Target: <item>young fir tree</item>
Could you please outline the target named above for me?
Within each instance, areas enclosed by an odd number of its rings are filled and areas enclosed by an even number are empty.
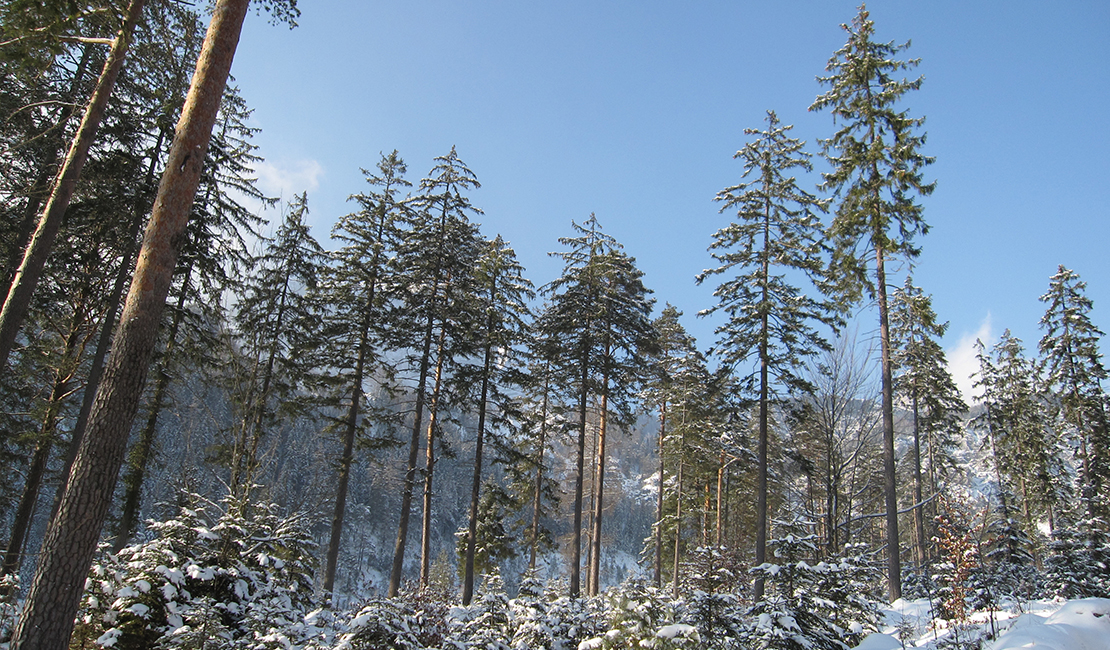
[[[341,218],[333,228],[331,237],[342,244],[333,254],[333,263],[325,277],[321,298],[327,309],[325,349],[332,363],[337,394],[336,402],[343,411],[338,433],[343,447],[338,465],[337,488],[326,558],[323,589],[327,594],[333,591],[338,561],[350,475],[356,440],[374,419],[365,398],[367,381],[373,377],[385,344],[390,285],[395,282],[393,261],[400,243],[400,226],[409,218],[403,194],[411,184],[405,180],[406,165],[396,150],[382,156],[375,172],[363,170],[370,190],[350,197],[359,204],[360,209]]]
[[[518,410],[510,393],[514,386],[520,386],[524,379],[519,369],[522,346],[528,331],[530,311],[527,304],[534,296],[533,284],[523,277],[523,268],[516,260],[515,251],[499,236],[487,244],[478,262],[476,281],[479,299],[483,304],[484,317],[479,321],[477,335],[483,364],[467,379],[478,391],[478,414],[470,513],[466,545],[462,601],[468,607],[473,595],[480,493],[483,468],[483,455],[487,431],[506,427]]]
[[[931,194],[936,184],[923,181],[922,170],[934,160],[920,153],[926,137],[920,130],[925,118],[910,117],[908,110],[897,108],[906,93],[920,88],[923,79],[898,79],[896,75],[917,65],[918,60],[899,60],[897,56],[909,46],[874,41],[874,25],[863,5],[850,25],[843,25],[849,40],[827,63],[828,75],[817,79],[830,88],[811,105],[810,111],[830,110],[838,129],[832,137],[822,142],[823,153],[833,169],[824,175],[823,189],[831,191],[839,200],[828,232],[835,248],[834,262],[848,295],[857,299],[865,288],[878,303],[883,395],[884,467],[888,556],[887,581],[891,601],[900,597],[900,564],[894,445],[893,388],[887,295],[886,262],[892,255],[914,259],[919,253],[912,239],[929,231],[916,198]],[[874,276],[868,279],[868,267],[873,264]]]
[[[313,302],[326,254],[311,234],[307,221],[307,194],[301,194],[288,205],[282,221],[273,237],[265,240],[265,247],[251,275],[247,277],[236,305],[236,333],[239,343],[240,372],[233,379],[234,398],[239,408],[231,450],[229,487],[233,494],[249,495],[257,475],[260,445],[268,429],[277,426],[280,419],[291,419],[308,412],[302,393],[310,382],[316,360],[310,353],[318,337],[318,311]]]
[[[907,278],[903,287],[895,290],[891,300],[890,331],[895,394],[909,406],[913,427],[913,446],[912,457],[914,507],[915,554],[919,571],[923,571],[928,559],[926,525],[924,467],[928,469],[930,497],[936,493],[938,464],[951,465],[950,451],[957,444],[960,431],[960,416],[967,408],[948,370],[944,352],[938,341],[947,329],[948,323],[938,323],[929,298]],[[926,446],[927,462],[923,461],[922,440]]]
[[[1001,495],[1014,494],[1020,502],[1022,520],[1025,531],[1035,531],[1039,522],[1046,521],[1050,532],[1055,528],[1056,519],[1067,499],[1067,485],[1058,441],[1048,427],[1045,401],[1034,363],[1025,357],[1022,342],[1006,330],[989,357],[980,347],[980,371],[976,384],[983,389],[982,401],[987,409],[978,425],[987,428],[1000,479]]]
[[[474,277],[482,241],[470,216],[481,214],[464,193],[480,187],[478,180],[453,149],[446,155],[437,157],[428,178],[421,180],[421,193],[416,199],[413,227],[406,234],[398,255],[398,264],[404,273],[399,306],[400,324],[393,334],[397,346],[408,351],[408,364],[415,373],[414,400],[409,450],[401,496],[401,509],[388,591],[389,596],[396,596],[400,590],[413,496],[416,488],[418,463],[425,408],[428,412],[425,452],[421,574],[423,584],[427,583],[430,566],[430,527],[432,487],[435,458],[435,441],[438,437],[436,418],[443,406],[444,389],[459,389],[452,385],[445,386],[443,379],[454,375],[456,364],[475,352],[474,340],[470,333],[481,317],[476,311]],[[436,378],[430,391],[428,384],[431,378]]]
[[[1045,333],[1039,344],[1044,382],[1053,399],[1054,417],[1061,427],[1078,442],[1079,494],[1084,512],[1081,516],[1110,520],[1110,504],[1107,500],[1106,485],[1110,477],[1110,424],[1107,420],[1106,398],[1100,382],[1108,376],[1102,363],[1099,342],[1103,334],[1089,319],[1093,303],[1085,294],[1086,284],[1072,271],[1061,266],[1051,279],[1048,291],[1040,300],[1048,305],[1040,324]]]
[[[550,300],[550,306],[537,322],[541,339],[553,345],[543,353],[552,363],[562,389],[576,401],[576,466],[569,590],[572,598],[578,598],[581,587],[581,543],[588,411],[591,397],[599,398],[600,425],[596,477],[604,474],[604,432],[610,407],[620,416],[627,413],[632,391],[641,365],[640,347],[645,344],[649,330],[648,314],[651,304],[633,259],[624,254],[616,240],[603,232],[596,218],[592,215],[583,225],[571,222],[578,235],[558,240],[569,250],[554,254],[565,261],[563,274],[542,289]],[[587,591],[596,589],[598,568],[592,564]],[[595,494],[595,540],[599,532],[600,520],[596,512],[601,494]],[[595,491],[600,492],[601,480],[596,480]],[[592,558],[598,558],[596,541]]]
[[[736,221],[715,233],[710,250],[720,266],[698,275],[698,283],[715,274],[731,276],[713,292],[720,303],[703,314],[724,310],[730,319],[717,330],[725,363],[731,367],[742,365],[753,367],[745,380],[754,385],[759,397],[756,566],[765,562],[768,520],[767,491],[768,436],[771,403],[805,384],[798,372],[806,358],[829,346],[815,328],[822,324],[836,328],[840,321],[836,306],[824,297],[814,298],[789,282],[787,274],[801,272],[822,296],[831,290],[825,277],[823,228],[815,212],[823,210],[824,202],[797,186],[792,170],[810,171],[809,155],[802,150],[803,142],[789,137],[790,126],[781,126],[774,111],[768,111],[767,130],[745,129],[745,135],[757,136],[734,156],[744,162],[743,182],[722,191],[715,197],[725,205],[721,210],[736,209]],[[756,597],[762,594],[763,584],[756,582]]]

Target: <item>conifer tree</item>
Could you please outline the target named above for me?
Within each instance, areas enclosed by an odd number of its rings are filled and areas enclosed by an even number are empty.
[[[1106,484],[1110,477],[1110,424],[1107,420],[1106,407],[1107,399],[1100,382],[1108,377],[1098,346],[1103,333],[1089,320],[1093,303],[1085,294],[1086,285],[1077,274],[1061,265],[1050,281],[1049,291],[1040,298],[1048,307],[1040,323],[1045,333],[1039,343],[1044,384],[1052,396],[1055,420],[1078,441],[1079,493],[1084,511],[1080,517],[1097,517],[1110,522],[1110,504],[1107,500]]]
[[[977,383],[983,390],[983,401],[987,409],[983,416],[991,438],[992,448],[1001,478],[1005,481],[1002,494],[1012,493],[1019,498],[1024,529],[1033,532],[1041,521],[1046,521],[1050,532],[1056,528],[1056,520],[1067,500],[1068,490],[1059,444],[1048,425],[1044,395],[1033,362],[1025,357],[1022,342],[1006,330],[993,348],[990,358],[980,349],[981,368]]]
[[[714,293],[720,302],[703,314],[724,310],[730,319],[717,330],[725,363],[731,367],[750,364],[754,367],[745,380],[754,385],[759,397],[756,565],[764,563],[768,528],[767,479],[769,414],[772,400],[806,384],[798,373],[806,358],[829,346],[814,327],[821,325],[836,327],[840,322],[836,307],[829,299],[810,297],[787,280],[787,273],[801,271],[820,293],[829,291],[824,263],[823,227],[815,213],[823,209],[824,202],[797,187],[796,179],[789,175],[793,169],[810,170],[809,154],[802,151],[803,142],[789,137],[790,126],[781,126],[775,112],[768,111],[766,130],[746,129],[744,134],[757,137],[734,155],[744,163],[743,179],[752,178],[722,191],[717,195],[723,210],[736,209],[736,221],[715,233],[710,250],[720,266],[698,275],[698,283],[713,275],[736,274],[723,282]],[[756,582],[755,597],[762,595],[763,582]]]
[[[448,155],[437,157],[428,178],[421,180],[421,193],[416,199],[413,227],[406,235],[397,262],[404,271],[403,299],[398,304],[401,320],[394,334],[398,347],[409,350],[408,361],[415,374],[413,417],[406,468],[401,497],[401,509],[388,591],[389,596],[396,596],[400,589],[413,495],[416,487],[421,434],[425,408],[431,413],[439,413],[443,373],[452,375],[455,368],[433,368],[434,363],[454,364],[474,351],[473,340],[467,336],[480,317],[473,312],[474,272],[480,251],[481,239],[469,216],[481,214],[464,193],[480,187],[478,180],[452,147]],[[425,518],[429,518],[435,458],[433,445],[426,448],[426,464],[424,468]],[[428,579],[430,527],[425,524],[422,545],[422,578]],[[430,417],[427,429],[428,440],[434,442],[437,432],[435,421]],[[434,373],[442,380],[430,393],[427,384]]]
[[[308,385],[314,359],[310,352],[315,347],[318,313],[313,303],[325,258],[325,252],[311,234],[307,222],[308,206],[306,193],[295,198],[287,207],[282,221],[273,237],[265,240],[265,247],[236,304],[236,334],[240,341],[240,355],[246,364],[236,381],[240,416],[231,451],[229,489],[247,499],[257,472],[259,447],[268,427],[274,426],[279,416],[287,418],[306,412],[305,401],[299,393]]]
[[[637,372],[642,369],[641,348],[647,344],[651,303],[633,259],[624,254],[616,240],[603,232],[594,215],[583,224],[571,223],[578,235],[558,240],[567,250],[553,254],[564,260],[564,269],[561,276],[544,287],[542,292],[550,298],[550,307],[538,321],[538,329],[545,340],[557,343],[562,352],[550,357],[562,388],[576,403],[576,472],[574,494],[571,560],[569,589],[572,598],[578,597],[581,589],[581,546],[587,424],[590,396],[599,397],[602,423],[611,406],[619,418],[628,413]],[[604,470],[604,443],[599,439],[597,476],[602,477]],[[596,588],[597,567],[592,567],[590,590]],[[595,511],[594,535],[598,536],[600,520]],[[595,496],[595,509],[602,496],[598,492]],[[598,479],[595,490],[603,483]]]
[[[888,563],[887,576],[890,600],[900,598],[900,564],[894,446],[893,389],[889,328],[886,261],[894,255],[914,259],[919,253],[912,239],[929,231],[916,198],[930,195],[936,184],[923,181],[922,170],[934,160],[920,153],[926,136],[919,132],[925,118],[916,118],[897,106],[908,92],[919,89],[923,79],[898,79],[894,76],[917,65],[918,61],[896,58],[909,46],[874,41],[874,25],[864,5],[850,25],[843,25],[849,40],[827,63],[828,75],[817,79],[830,89],[811,104],[810,111],[829,109],[839,130],[822,143],[823,153],[833,169],[824,176],[823,189],[830,191],[839,199],[828,233],[835,247],[834,262],[848,296],[858,299],[864,288],[878,303],[883,395],[884,467]],[[874,278],[868,279],[868,267],[873,264]]]
[[[523,277],[523,267],[516,261],[515,251],[499,236],[487,244],[478,262],[475,284],[479,298],[483,303],[484,318],[480,320],[476,334],[482,358],[482,365],[470,382],[478,387],[478,415],[469,524],[466,542],[462,603],[469,606],[473,593],[480,493],[487,423],[493,425],[490,429],[507,426],[516,409],[509,392],[514,385],[519,386],[524,379],[519,370],[520,353],[529,325],[528,302],[534,297],[533,284]]]
[[[907,402],[911,412],[913,428],[913,450],[915,554],[918,562],[918,569],[923,571],[927,561],[925,499],[922,452],[922,438],[927,446],[928,461],[927,468],[934,480],[929,482],[932,493],[937,491],[936,477],[939,463],[951,464],[950,451],[957,443],[960,432],[959,416],[967,409],[948,370],[944,352],[938,341],[947,330],[947,323],[938,323],[929,298],[907,278],[903,287],[895,290],[892,298],[890,319],[891,348],[895,394]]]
[[[395,282],[393,261],[400,243],[401,227],[409,217],[403,193],[411,184],[404,178],[407,168],[398,151],[382,155],[375,172],[363,171],[371,190],[351,196],[360,206],[360,210],[339,219],[332,230],[332,238],[343,244],[333,255],[334,263],[325,275],[321,299],[327,307],[325,347],[334,369],[340,405],[345,411],[341,424],[342,450],[338,465],[337,489],[326,559],[323,588],[326,594],[333,590],[346,508],[346,501],[356,439],[372,419],[365,416],[369,406],[365,404],[366,380],[373,376],[375,367],[384,364],[380,357],[384,351],[390,296],[389,286]]]

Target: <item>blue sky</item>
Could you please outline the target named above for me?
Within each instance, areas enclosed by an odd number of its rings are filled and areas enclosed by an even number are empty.
[[[373,168],[383,151],[399,150],[415,183],[453,144],[484,186],[470,197],[483,212],[483,233],[509,240],[537,286],[556,278],[561,267],[546,254],[592,213],[637,261],[660,304],[669,301],[685,312],[684,323],[705,349],[713,343],[713,322],[693,316],[713,303],[712,286],[696,287],[693,277],[713,262],[706,250],[713,232],[729,222],[712,199],[718,191],[737,182],[742,168],[731,156],[745,144],[744,128],[762,126],[767,109],[773,109],[815,155],[833,127],[830,115],[806,110],[822,89],[814,79],[846,38],[839,24],[852,21],[859,4],[837,0],[800,2],[502,1],[425,0],[354,2],[301,0],[300,26],[292,31],[253,14],[247,21],[232,72],[262,131],[255,140],[267,162],[258,170],[264,190],[287,197],[307,190],[315,236],[325,243],[334,219],[354,209],[345,199],[365,187],[360,168]],[[933,295],[937,315],[951,324],[945,343],[956,366],[969,341],[1010,329],[1035,352],[1047,281],[1061,263],[1087,280],[1097,325],[1110,330],[1110,275],[1107,271],[1110,212],[1099,188],[1109,187],[1110,2],[1044,2],[890,1],[869,3],[879,41],[913,42],[906,56],[920,58],[925,84],[904,102],[913,115],[926,115],[927,153],[937,158],[925,176],[938,181],[937,192],[922,201],[931,231],[918,242],[924,251],[914,266],[915,283]],[[862,331],[868,332],[876,318],[871,310],[862,315]]]

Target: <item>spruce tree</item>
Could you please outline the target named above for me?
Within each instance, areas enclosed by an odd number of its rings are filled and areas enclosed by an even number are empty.
[[[960,415],[967,409],[948,370],[944,352],[938,341],[946,332],[948,323],[938,323],[929,298],[908,276],[903,287],[895,290],[891,301],[890,330],[895,394],[910,407],[913,429],[913,478],[915,549],[919,571],[923,571],[927,561],[925,501],[923,467],[927,468],[931,478],[929,491],[936,493],[938,464],[952,465],[951,450],[957,444],[960,433]],[[922,439],[926,444],[927,464],[922,459]]]
[[[1110,424],[1107,420],[1106,407],[1107,398],[1100,382],[1108,377],[1098,345],[1103,333],[1091,322],[1090,313],[1093,303],[1085,294],[1086,285],[1077,274],[1061,265],[1051,280],[1048,292],[1039,299],[1048,306],[1040,324],[1045,333],[1039,343],[1043,380],[1053,399],[1054,417],[1061,427],[1078,442],[1079,494],[1084,512],[1081,517],[1096,517],[1110,521],[1110,510],[1105,487],[1110,477]]]
[[[480,493],[483,467],[483,455],[488,425],[490,430],[507,426],[517,410],[510,393],[514,386],[520,386],[524,379],[519,370],[521,351],[529,326],[529,301],[534,297],[533,284],[523,277],[523,267],[516,261],[515,251],[499,236],[487,244],[478,262],[475,282],[479,300],[483,303],[484,318],[480,319],[476,333],[483,363],[467,381],[478,387],[477,426],[469,523],[466,544],[462,603],[469,606],[473,593]]]
[[[350,197],[359,204],[360,209],[339,219],[332,230],[332,238],[341,243],[325,276],[321,289],[321,300],[326,310],[324,351],[331,360],[333,378],[338,396],[333,402],[344,411],[339,427],[342,450],[338,464],[337,489],[326,556],[323,590],[330,594],[334,587],[356,439],[363,434],[376,416],[365,402],[366,382],[373,377],[377,368],[388,365],[383,361],[390,295],[389,287],[396,282],[393,263],[400,241],[402,227],[409,217],[403,194],[411,184],[404,178],[407,168],[398,151],[382,155],[375,172],[363,170],[370,190]]]
[[[722,211],[736,209],[736,221],[715,233],[710,250],[720,266],[698,275],[698,283],[713,275],[730,275],[714,293],[720,303],[702,313],[725,310],[730,320],[717,329],[721,353],[728,366],[753,366],[746,378],[759,394],[756,566],[765,561],[768,524],[767,479],[769,414],[772,402],[805,385],[798,371],[806,358],[830,346],[814,327],[822,325],[837,327],[840,321],[836,306],[820,294],[829,291],[824,263],[823,228],[816,214],[825,203],[797,186],[792,170],[811,170],[810,156],[802,150],[804,143],[789,137],[790,126],[781,126],[775,112],[768,111],[766,130],[745,129],[745,135],[757,136],[734,156],[744,162],[743,179],[751,179],[723,190],[716,197],[723,205]],[[786,275],[801,271],[822,297],[813,298],[789,282]],[[763,582],[756,582],[755,597],[762,595]]]
[[[438,415],[444,390],[443,376],[453,376],[456,363],[474,352],[474,340],[469,334],[481,315],[474,313],[474,272],[481,249],[481,238],[470,216],[481,214],[464,193],[480,187],[478,180],[453,149],[446,155],[437,157],[428,178],[421,180],[420,193],[414,202],[413,226],[406,234],[396,261],[403,271],[402,299],[398,302],[399,324],[393,334],[396,347],[406,350],[407,364],[415,374],[414,401],[407,462],[401,497],[401,507],[388,592],[389,596],[396,596],[400,589],[413,495],[415,491],[424,412]],[[425,582],[428,577],[430,532],[427,520],[430,516],[435,444],[426,447],[426,463],[424,469],[424,517],[421,574]],[[426,429],[427,439],[433,443],[438,434],[433,414]],[[434,375],[440,379],[430,391],[428,383]]]
[[[823,188],[838,197],[834,218],[827,232],[835,248],[834,262],[848,296],[858,299],[865,288],[878,304],[882,367],[884,458],[888,566],[887,575],[890,600],[900,598],[900,564],[894,445],[893,392],[886,263],[893,255],[911,259],[919,255],[912,238],[929,231],[916,198],[930,195],[936,184],[923,181],[922,170],[934,160],[921,152],[926,136],[919,132],[925,118],[911,117],[908,111],[897,107],[907,93],[920,87],[923,79],[899,79],[894,76],[916,66],[919,61],[896,58],[909,46],[874,41],[874,25],[863,5],[850,25],[841,25],[848,34],[847,43],[828,60],[827,75],[817,79],[830,89],[811,104],[810,111],[829,109],[839,128],[832,137],[822,142],[823,153],[833,170],[824,174]],[[874,277],[869,279],[866,272],[873,263]]]

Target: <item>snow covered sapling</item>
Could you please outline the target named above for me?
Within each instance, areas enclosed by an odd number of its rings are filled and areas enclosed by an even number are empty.
[[[638,580],[632,580],[608,592],[609,619],[608,628],[604,633],[579,644],[579,650],[590,650],[598,648],[651,648],[660,650],[673,648],[700,647],[700,637],[697,630],[690,625],[675,623],[675,614],[672,603],[665,600],[664,594],[658,589]]]
[[[805,558],[813,558],[817,552],[817,536],[800,537],[788,534],[768,542],[775,562],[767,562],[750,570],[752,574],[762,578],[767,587],[762,597],[749,609],[748,614],[752,619],[744,633],[744,642],[751,647],[781,650],[846,650],[847,646],[840,639],[840,633],[822,616],[823,602],[819,604],[819,571],[806,562]]]
[[[459,646],[480,648],[484,650],[509,650],[513,634],[509,616],[509,603],[500,574],[496,571],[486,575],[479,596],[471,606],[456,608],[451,615],[459,617],[458,624],[452,632]]]
[[[78,620],[77,638],[117,648],[182,647],[233,647],[247,642],[252,648],[284,648],[298,638],[302,619],[311,605],[314,563],[312,539],[304,516],[280,517],[274,505],[257,505],[247,509],[244,504],[228,498],[221,508],[196,495],[185,495],[190,507],[183,507],[177,517],[164,522],[149,522],[155,539],[107,555],[91,569]],[[209,509],[221,511],[214,523],[207,513]]]
[[[1110,536],[1105,522],[1097,518],[1086,518],[1072,525],[1064,526],[1057,530],[1050,546],[1050,555],[1046,561],[1045,578],[1046,595],[1071,599],[1093,597],[1110,598]]]

